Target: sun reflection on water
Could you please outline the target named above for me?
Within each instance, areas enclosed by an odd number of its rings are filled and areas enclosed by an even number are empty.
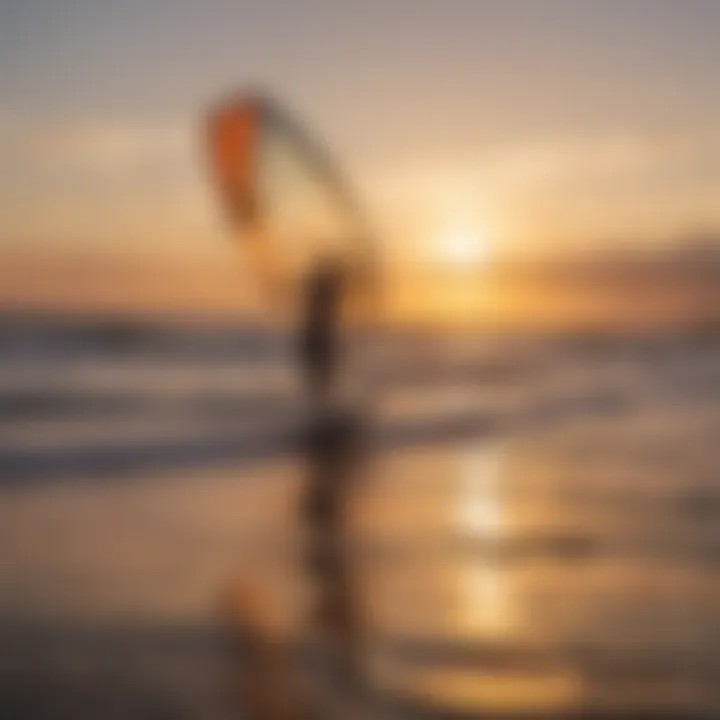
[[[481,446],[461,455],[457,483],[457,494],[455,520],[459,534],[477,541],[490,551],[499,544],[508,530],[506,511],[503,500],[502,475],[502,449],[496,446],[490,447]],[[495,564],[490,557],[482,557],[461,570],[458,576],[456,621],[459,631],[464,635],[474,637],[497,637],[511,633],[516,623],[516,613],[508,582],[503,570]]]

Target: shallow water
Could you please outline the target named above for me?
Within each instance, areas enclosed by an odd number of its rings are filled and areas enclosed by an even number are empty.
[[[378,411],[383,445],[357,488],[351,518],[353,562],[365,624],[364,662],[375,686],[414,705],[488,714],[590,714],[716,717],[720,712],[720,458],[720,344],[669,335],[647,339],[614,338],[599,353],[555,338],[493,339],[464,344],[394,340]],[[309,610],[309,581],[303,569],[297,503],[305,467],[294,457],[276,457],[271,445],[249,465],[243,458],[243,436],[301,422],[292,377],[283,352],[249,353],[238,337],[202,354],[190,330],[163,355],[148,338],[125,357],[89,345],[53,353],[49,344],[6,354],[1,362],[0,529],[0,709],[4,718],[159,717],[227,718],[241,715],[232,691],[236,671],[221,610],[226,594],[238,586],[258,596],[279,632],[295,636]],[[52,407],[27,405],[27,393],[46,399],[54,390],[71,402]],[[162,463],[138,461],[154,443],[163,445]],[[188,463],[184,448],[202,442],[205,452]],[[246,404],[249,392],[260,399],[265,415]],[[86,461],[111,448],[111,462]],[[238,438],[236,455],[224,451]],[[452,422],[467,417],[459,433]]]

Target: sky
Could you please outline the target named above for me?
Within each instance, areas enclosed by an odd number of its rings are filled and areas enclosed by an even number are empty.
[[[232,90],[262,86],[286,104],[332,147],[361,192],[390,259],[442,256],[447,238],[471,238],[485,253],[531,254],[642,243],[660,247],[691,234],[720,231],[720,3],[715,0],[290,0],[0,0],[0,248],[15,252],[152,253],[187,259],[229,252],[226,234],[208,183],[200,132],[206,108]]]

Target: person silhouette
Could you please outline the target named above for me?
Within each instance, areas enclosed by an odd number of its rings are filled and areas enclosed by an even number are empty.
[[[341,348],[339,322],[343,291],[343,272],[339,264],[328,261],[321,261],[311,270],[305,285],[303,301],[304,309],[299,350],[301,367],[304,374],[309,399],[314,402],[322,403],[330,399],[339,366]]]
[[[309,466],[300,511],[308,539],[306,561],[317,592],[317,601],[311,621],[312,630],[320,636],[332,654],[334,667],[344,682],[353,680],[357,674],[358,644],[361,624],[358,609],[358,594],[348,552],[348,514],[354,480],[358,477],[364,455],[364,448],[361,417],[357,409],[342,406],[338,397],[340,388],[339,377],[342,360],[341,317],[347,280],[341,265],[326,261],[319,262],[308,277],[305,298],[305,312],[299,347],[309,400],[313,405],[306,450]]]

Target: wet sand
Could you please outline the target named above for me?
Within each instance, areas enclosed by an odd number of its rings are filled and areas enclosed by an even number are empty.
[[[451,368],[438,382],[398,383],[379,408],[384,430],[376,435],[378,453],[355,497],[352,514],[353,562],[366,619],[364,663],[375,688],[391,707],[396,701],[419,717],[432,712],[469,716],[709,718],[720,712],[720,580],[720,485],[716,447],[720,439],[720,346],[689,350],[677,344],[653,354],[620,347],[602,357],[557,354],[543,365],[539,353],[521,370],[486,381]],[[278,634],[297,639],[309,606],[309,582],[304,570],[297,502],[305,468],[291,453],[277,460],[272,444],[253,456],[232,439],[244,437],[245,424],[231,428],[157,403],[158,425],[113,413],[80,423],[76,416],[34,435],[27,418],[5,417],[0,512],[0,709],[4,718],[226,718],[242,716],[234,692],[238,669],[223,604],[238,585],[255,589]],[[38,473],[12,477],[10,458],[22,450],[30,460],[52,450],[87,460],[54,476],[51,461]],[[203,397],[214,371],[199,363],[172,395]],[[159,438],[171,443],[162,463],[143,464],[141,449]],[[115,448],[114,461],[99,468],[86,459],[107,444]],[[138,396],[159,391],[153,376],[136,382]],[[196,441],[206,452],[192,463],[181,450]],[[119,373],[105,366],[104,392],[116,383]],[[232,395],[233,373],[223,379],[228,399],[240,399],[245,389]],[[48,376],[37,370],[34,381],[39,389]],[[5,363],[5,379],[19,370]]]

